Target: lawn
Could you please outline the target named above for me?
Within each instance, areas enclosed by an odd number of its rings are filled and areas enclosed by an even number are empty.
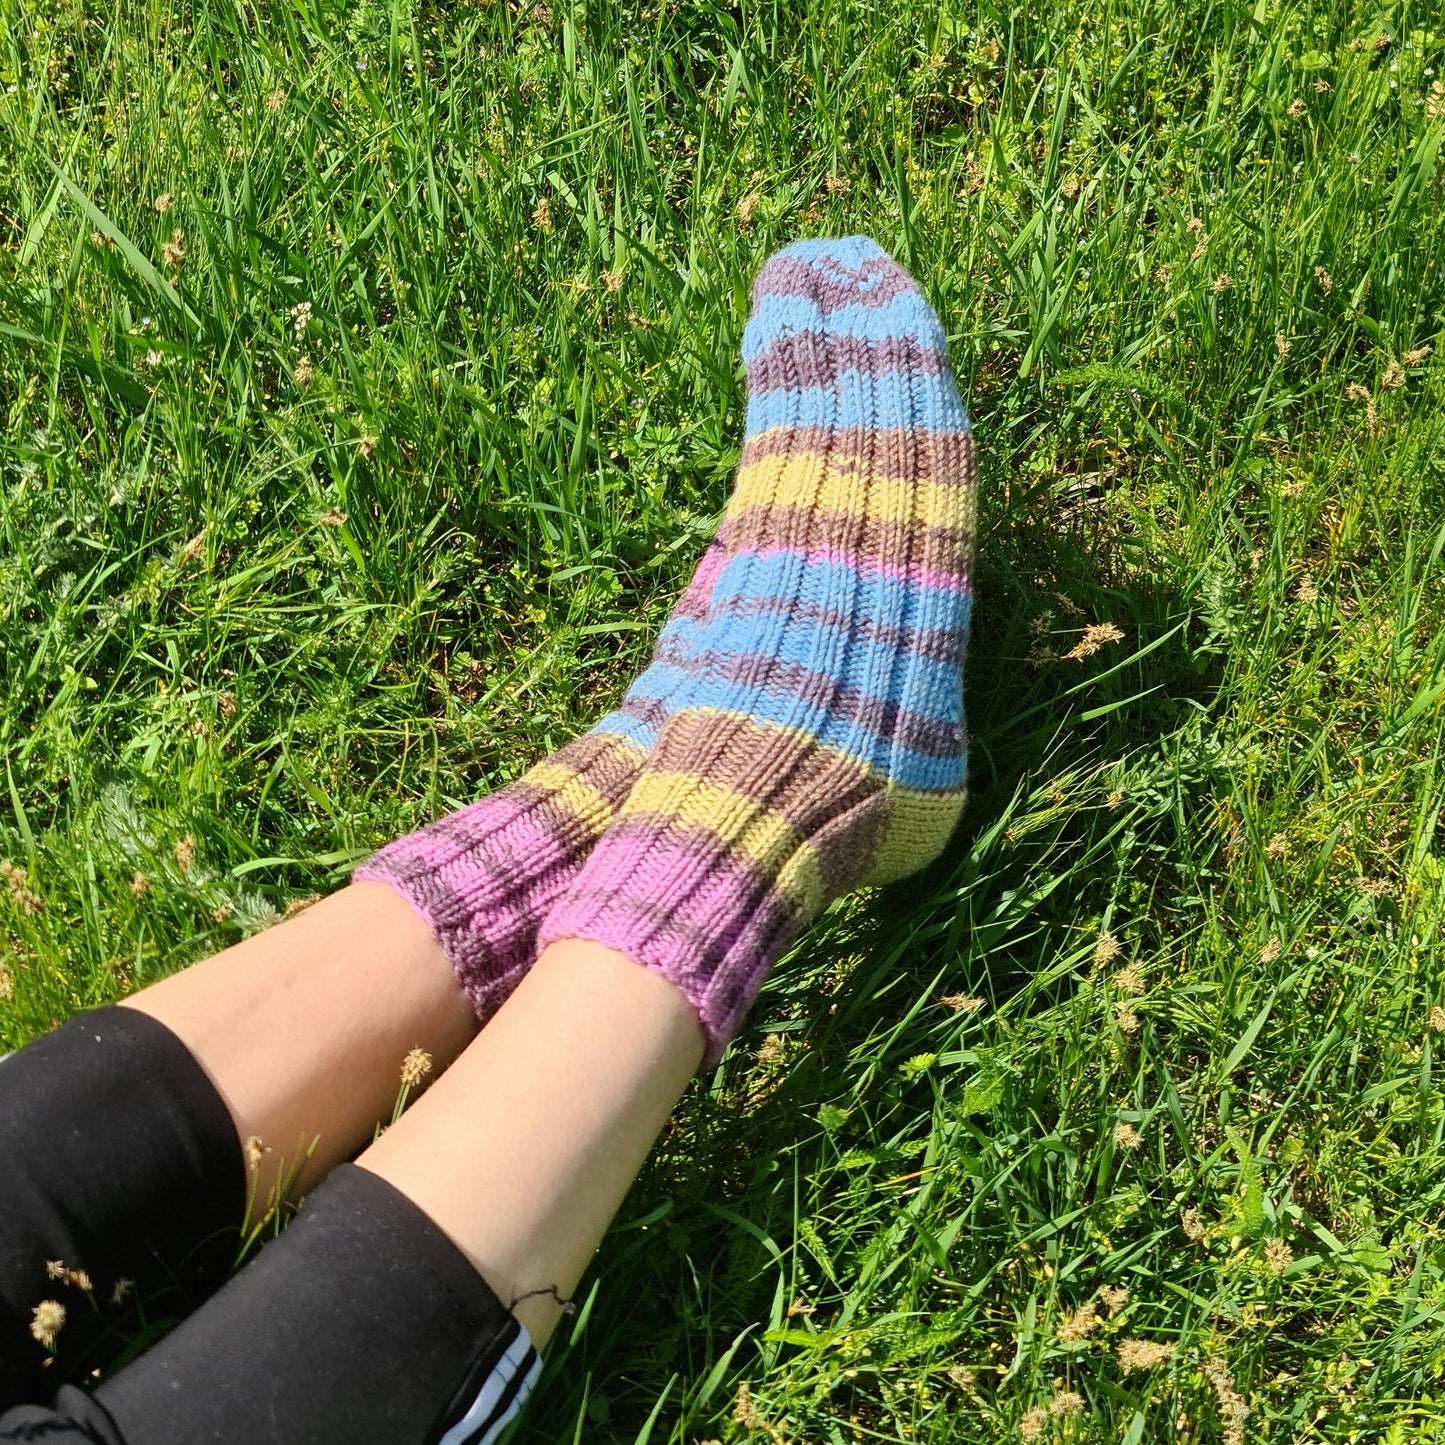
[[[0,1050],[272,924],[397,833],[502,783],[599,716],[636,670],[723,507],[744,418],[739,343],[752,276],[769,251],[801,235],[868,231],[914,270],[942,315],[981,451],[981,529],[969,678],[973,796],[961,835],[926,875],[836,907],[779,969],[728,1057],[690,1092],[622,1213],[514,1440],[519,1442],[1445,1441],[1445,1099],[1441,731],[1445,702],[1445,161],[1445,20],[1420,0],[1102,0],[967,7],[952,0],[524,4],[306,0],[0,0],[0,957]]]

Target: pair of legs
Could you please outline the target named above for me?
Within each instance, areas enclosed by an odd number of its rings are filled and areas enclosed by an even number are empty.
[[[124,1001],[165,1025],[187,1046],[226,1103],[239,1140],[262,1140],[248,1192],[263,1207],[284,1180],[303,1194],[340,1162],[354,1157],[393,1108],[402,1060],[413,1047],[426,1049],[442,1077],[356,1160],[419,1206],[461,1250],[541,1346],[549,1337],[646,1153],[703,1056],[704,1040],[694,1009],[671,982],[600,945],[571,939],[549,947],[479,1034],[471,1005],[428,927],[405,900],[383,883],[362,883],[334,894],[305,912]]]
[[[726,517],[642,673],[613,714],[506,788],[389,846],[358,871],[353,886],[287,923],[0,1062],[0,1147],[24,1156],[19,1185],[0,1174],[0,1343],[25,1336],[51,1349],[68,1319],[60,1297],[31,1305],[47,1282],[95,1298],[144,1240],[152,1254],[181,1255],[286,1190],[308,1196],[299,1218],[171,1335],[95,1390],[0,1417],[0,1441],[64,1435],[116,1445],[228,1442],[489,1445],[519,1406],[537,1358],[653,1139],[698,1064],[719,1060],[772,966],[832,898],[917,871],[943,849],[965,801],[966,748],[961,680],[971,598],[974,450],[939,323],[912,278],[866,237],[790,246],[760,272],[742,348],[749,381],[747,436]],[[367,1145],[394,1102],[403,1058],[423,1048],[442,1075],[407,1114]],[[47,1366],[29,1344],[28,1380],[0,1368],[0,1399],[38,1400]]]

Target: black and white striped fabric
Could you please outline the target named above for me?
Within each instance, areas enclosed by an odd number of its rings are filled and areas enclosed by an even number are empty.
[[[462,1393],[459,1408],[449,1413],[437,1445],[491,1445],[519,1413],[541,1370],[541,1361],[525,1328],[513,1318],[500,1343],[500,1352],[479,1383],[471,1381]]]

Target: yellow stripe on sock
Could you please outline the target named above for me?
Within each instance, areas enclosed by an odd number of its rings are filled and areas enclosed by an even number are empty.
[[[591,832],[600,833],[612,820],[614,807],[607,797],[583,775],[568,767],[547,760],[534,766],[520,780],[526,784],[551,791],[547,805],[562,808],[569,812]]]
[[[905,788],[884,784],[890,807],[889,820],[879,845],[873,866],[863,880],[864,885],[881,885],[904,877],[924,867],[941,853],[954,832],[965,805],[966,791],[962,788],[944,793]]]
[[[965,527],[969,521],[970,490],[962,486],[886,475],[860,459],[843,468],[825,454],[804,451],[788,455],[768,455],[738,472],[728,512],[730,518],[753,506],[800,506],[824,511],[845,512],[881,521],[917,520],[935,527]]]
[[[709,782],[691,773],[658,771],[641,777],[621,810],[625,815],[642,814],[667,820],[683,828],[704,829],[714,834],[727,849],[743,855],[762,869],[776,874],[775,887],[811,915],[821,910],[826,902],[817,855],[811,844],[786,818],[769,810],[742,792]]]

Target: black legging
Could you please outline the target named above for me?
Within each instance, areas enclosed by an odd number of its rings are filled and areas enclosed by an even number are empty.
[[[234,1260],[244,1199],[244,1168],[229,1112],[196,1062],[169,1030],[133,1010],[105,1009],[81,1016],[0,1064],[0,1441],[89,1441],[107,1445],[193,1445],[202,1440],[240,1445],[479,1445],[494,1438],[517,1411],[539,1368],[525,1332],[452,1242],[417,1207],[380,1178],[349,1164],[332,1171],[288,1228],[184,1323],[89,1394],[65,1382],[88,1369],[116,1286],[128,1279],[141,1294],[184,1273],[193,1289],[215,1284]],[[46,1335],[59,1347],[47,1366]]]

